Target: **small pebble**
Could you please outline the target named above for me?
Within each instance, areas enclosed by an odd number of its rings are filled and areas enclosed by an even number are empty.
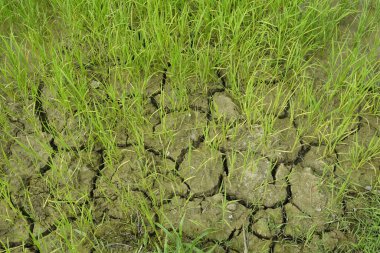
[[[365,188],[367,191],[371,191],[372,190],[372,186],[365,186]]]
[[[95,89],[99,88],[101,84],[99,81],[93,80],[92,82],[91,80],[90,86]]]
[[[312,173],[312,168],[308,167],[306,167],[304,168],[307,173]]]
[[[234,203],[229,204],[227,206],[227,210],[231,211],[235,211],[236,209],[236,204]]]

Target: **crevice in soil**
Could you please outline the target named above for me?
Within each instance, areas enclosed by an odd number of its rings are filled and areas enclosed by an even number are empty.
[[[155,92],[149,96],[150,103],[157,109],[160,109],[160,105],[158,101],[157,101],[155,97],[160,94],[161,94],[167,82],[167,72],[169,67],[171,67],[171,65],[168,61],[167,65],[168,66],[164,68],[162,73],[162,77],[160,85],[160,90]],[[162,108],[167,114],[167,108]]]
[[[49,144],[54,152],[58,152],[58,147],[55,143],[55,141],[53,137],[49,142]]]
[[[249,232],[258,238],[262,240],[270,240],[273,238],[271,237],[267,237],[262,235],[258,233],[253,230],[252,230]]]
[[[271,253],[274,253],[274,249],[277,242],[276,243],[277,239],[277,238],[274,237],[271,242],[271,243],[269,247],[269,251],[267,252]]]
[[[52,161],[58,151],[58,146],[55,144],[54,139],[53,137],[49,142],[50,146],[51,147],[53,151],[51,155],[50,155],[48,159],[47,164],[40,168],[40,174],[43,176],[51,169]]]
[[[155,100],[155,96],[152,95],[150,98],[150,103],[157,109],[161,108],[160,107],[160,106],[156,99]]]
[[[42,132],[53,134],[50,126],[49,123],[46,111],[44,110],[43,105],[41,98],[41,95],[44,84],[41,80],[40,82],[37,91],[35,105],[35,113],[39,120],[42,127]]]
[[[180,169],[180,167],[185,158],[186,154],[189,152],[190,148],[188,147],[184,148],[183,148],[180,153],[175,162],[175,167],[176,171],[179,171]],[[199,148],[201,144],[205,141],[205,137],[204,135],[200,135],[196,140],[192,141],[191,145],[192,149],[196,149]]]
[[[305,243],[306,239],[297,237],[295,237],[288,235],[284,235],[282,238],[282,240],[286,241],[295,242],[297,244],[303,245]]]
[[[220,92],[224,92],[225,90],[225,88],[213,88],[215,89],[211,89],[208,91],[207,98],[208,110],[206,114],[206,117],[208,121],[211,121],[212,119],[212,109],[211,111],[212,105],[212,99],[215,93]]]
[[[35,221],[25,209],[23,206],[17,205],[13,201],[12,197],[9,197],[11,205],[19,211],[26,221],[29,227],[28,239],[26,241],[22,242],[9,242],[8,246],[11,248],[19,247],[19,246],[23,245],[27,248],[34,251],[35,252],[39,252],[38,248],[33,242],[32,234],[35,226]],[[0,244],[0,250],[6,250],[2,244]]]
[[[274,204],[270,206],[263,206],[263,210],[272,209],[276,209],[282,207],[282,206],[284,202],[282,201],[278,201],[280,202],[277,202]]]
[[[311,147],[310,145],[306,144],[305,144],[301,142],[301,146],[302,144],[300,151],[299,151],[297,156],[295,160],[290,163],[292,164],[287,164],[285,165],[289,165],[293,164],[296,165],[303,161],[304,158],[306,154],[310,151]]]
[[[339,160],[339,155],[336,149],[333,150],[333,151],[336,157],[336,161],[333,166],[333,174],[334,178],[337,178],[338,176],[336,174],[338,168]]]
[[[286,106],[284,109],[284,111],[280,113],[277,117],[280,119],[284,119],[288,117],[289,115],[290,103],[290,99],[288,99]],[[295,126],[294,119],[293,121],[293,126]]]
[[[51,168],[51,166],[52,158],[50,157],[49,156],[47,164],[40,168],[40,173],[43,177]]]
[[[181,165],[184,159],[186,154],[188,153],[189,149],[189,147],[185,147],[187,148],[182,149],[180,155],[178,156],[176,161],[175,162],[175,169],[178,171],[180,169],[180,165]]]
[[[157,126],[158,126],[162,123],[162,119],[161,118],[158,120],[160,121],[155,124],[153,124],[152,129],[152,133],[155,133],[156,131]]]
[[[345,216],[348,212],[347,206],[347,202],[345,198],[343,196],[342,201],[342,205],[343,213]]]
[[[200,145],[205,141],[205,137],[204,135],[200,135],[197,139],[198,140],[193,141],[192,145],[195,149],[199,148]]]
[[[205,113],[207,116],[208,111],[204,111],[201,107],[194,105],[190,105],[189,108],[194,111],[197,111],[201,113]]]
[[[54,135],[54,132],[50,126],[46,111],[43,107],[43,102],[42,104],[41,96],[44,85],[43,81],[40,81],[37,91],[35,105],[35,113],[38,118],[42,128],[42,132],[47,133]],[[52,153],[49,157],[47,164],[41,168],[40,169],[40,173],[43,175],[48,171],[51,169],[51,162],[55,155],[58,150],[58,148],[54,141],[53,137],[49,142],[49,144],[53,151]]]
[[[223,169],[225,176],[228,176],[229,174],[228,161],[226,151],[222,148],[218,151],[220,151],[222,155]]]
[[[96,174],[93,178],[91,184],[91,189],[89,195],[90,198],[93,202],[94,200],[94,193],[97,187],[97,181],[98,179],[101,175],[102,170],[105,168],[105,157],[104,159],[105,154],[105,150],[103,149],[99,151],[97,151],[100,155],[100,163],[98,168],[96,172]]]
[[[260,207],[251,203],[248,203],[248,202],[241,199],[239,199],[235,196],[231,194],[224,192],[222,193],[226,196],[226,200],[229,201],[234,201],[242,205],[248,209],[252,209],[250,210],[254,212],[252,213],[256,213],[260,208]]]
[[[292,197],[291,185],[289,181],[288,180],[287,178],[286,180],[287,185],[286,189],[287,195],[285,200],[283,204],[284,205],[288,204],[291,201]]]
[[[292,196],[291,184],[289,180],[288,175],[285,179],[287,185],[286,188],[286,193],[287,193],[285,201],[283,202],[281,206],[282,220],[282,224],[281,224],[279,233],[273,238],[273,241],[283,238],[283,237],[285,233],[285,228],[287,224],[288,218],[285,207],[285,205],[291,202]],[[275,243],[274,245],[274,242],[271,246],[272,250],[274,250]],[[292,171],[292,167],[290,167],[290,170],[289,175]],[[274,251],[269,251],[272,252]]]
[[[270,240],[274,237],[270,237],[264,236],[260,234],[255,231],[254,231],[252,227],[255,222],[254,221],[254,216],[256,213],[252,214],[251,214],[248,219],[249,220],[248,224],[248,228],[247,232],[252,234],[258,238],[262,240]]]
[[[276,180],[276,176],[278,169],[280,165],[280,163],[275,163],[271,166],[273,166],[271,172],[271,174],[273,181],[271,184],[275,184]]]
[[[165,67],[162,75],[161,90],[163,89],[167,82],[167,74],[168,68],[172,67],[171,66],[171,64],[169,61],[167,64],[167,67]]]
[[[54,224],[47,229],[35,237],[40,238],[41,238],[45,237],[49,235],[55,231],[56,231],[58,227],[56,226],[58,225]],[[77,218],[75,217],[67,217],[67,219],[69,222],[73,222],[76,221]]]
[[[174,158],[165,154],[163,151],[156,150],[152,147],[148,146],[149,145],[144,144],[144,149],[149,152],[155,155],[163,158],[164,159],[168,159],[173,162],[176,162]]]
[[[149,204],[152,209],[153,207],[153,201],[152,199],[146,191],[142,189],[135,187],[137,188],[132,188],[131,191],[134,192],[138,192],[143,194],[145,198],[145,199],[149,200]]]
[[[13,200],[11,196],[10,196],[9,200],[10,200],[11,205],[15,208],[20,211],[20,212],[27,222],[29,226],[30,231],[32,232],[34,228],[34,221],[31,217],[22,206],[16,205]]]
[[[217,76],[220,80],[223,87],[224,87],[225,89],[227,84],[225,75],[222,74],[221,70],[218,69],[216,72]]]

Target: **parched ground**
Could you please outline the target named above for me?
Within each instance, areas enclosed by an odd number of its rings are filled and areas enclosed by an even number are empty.
[[[25,69],[13,75],[11,70],[16,68],[9,55],[0,58],[4,65],[0,95],[1,106],[0,171],[0,252],[151,252],[168,244],[193,242],[202,235],[197,247],[215,252],[355,252],[355,247],[363,238],[356,224],[369,219],[368,210],[378,214],[380,162],[379,72],[376,66],[365,73],[354,66],[328,62],[328,56],[322,52],[311,61],[321,65],[300,70],[295,66],[276,62],[282,66],[273,67],[269,58],[275,56],[264,54],[269,63],[258,63],[254,70],[240,66],[236,74],[223,62],[224,67],[204,65],[207,74],[197,73],[179,77],[182,61],[163,61],[136,74],[119,59],[111,59],[96,51],[86,50],[87,43],[78,50],[86,56],[75,58],[75,48],[68,40],[59,40],[62,59],[42,60],[33,54],[27,43],[17,52],[25,58],[19,62]],[[332,84],[344,75],[351,77],[341,81],[341,86]],[[340,71],[344,74],[331,77],[327,74]],[[373,220],[372,229],[380,219],[373,216]],[[342,20],[339,29],[348,29]],[[340,54],[349,54],[350,50],[345,48]],[[369,85],[357,85],[367,80]]]
[[[187,110],[177,110],[171,100],[176,98],[164,72],[161,78],[153,78],[143,98],[145,118],[149,119],[140,140],[135,139],[123,121],[114,125],[115,147],[104,147],[100,142],[88,147],[90,132],[82,125],[75,112],[65,112],[55,103],[57,90],[40,83],[36,100],[27,104],[17,101],[8,103],[15,114],[10,120],[14,137],[2,142],[7,159],[2,165],[3,181],[9,188],[9,201],[1,200],[1,241],[19,250],[22,245],[33,251],[37,244],[43,252],[53,251],[62,242],[55,232],[58,226],[71,226],[80,246],[80,252],[91,251],[90,239],[100,242],[109,250],[127,251],[136,246],[143,235],[154,236],[154,221],[168,228],[178,228],[183,217],[182,233],[190,239],[209,229],[213,230],[205,236],[208,244],[219,244],[215,252],[241,252],[245,249],[249,252],[313,252],[342,251],[355,240],[344,221],[364,207],[357,197],[363,194],[379,194],[377,186],[380,161],[377,156],[346,175],[346,168],[352,166],[347,153],[357,145],[366,147],[379,140],[379,117],[360,117],[350,133],[331,151],[325,145],[315,143],[309,135],[300,136],[298,126],[300,118],[290,119],[288,109],[297,97],[290,97],[284,110],[274,111],[272,135],[267,137],[261,124],[248,125],[238,104],[231,98],[223,76],[219,84],[211,85],[207,92],[190,93]],[[83,208],[87,208],[95,227],[92,235],[77,226],[76,221]],[[99,97],[106,86],[100,85],[92,90],[91,99],[111,100],[107,96]],[[338,191],[346,183],[352,190],[346,195]],[[271,98],[268,92],[265,109],[270,111]],[[149,209],[149,218],[141,212],[144,208]],[[277,84],[267,84],[269,91]]]

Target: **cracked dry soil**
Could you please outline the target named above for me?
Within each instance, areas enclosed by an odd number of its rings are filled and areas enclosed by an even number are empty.
[[[51,90],[41,82],[36,100],[28,105],[17,101],[9,101],[15,111],[30,110],[34,102],[34,118],[28,120],[21,113],[19,117],[8,116],[14,126],[13,133],[16,138],[3,143],[9,162],[1,164],[1,170],[9,186],[10,203],[0,198],[0,240],[16,251],[21,245],[31,252],[50,252],[61,246],[59,236],[55,232],[58,226],[66,222],[76,229],[77,216],[81,208],[88,207],[95,226],[88,234],[92,239],[102,243],[111,252],[131,252],[144,235],[155,236],[155,221],[170,229],[173,225],[177,229],[184,215],[183,231],[184,237],[190,240],[209,228],[213,231],[206,236],[204,246],[216,245],[215,252],[341,252],[356,238],[340,222],[352,209],[360,208],[360,202],[355,202],[355,198],[347,199],[338,195],[339,186],[348,180],[353,193],[363,191],[375,191],[375,184],[379,176],[380,159],[374,159],[349,175],[345,175],[345,168],[351,166],[347,154],[350,147],[358,138],[363,146],[368,145],[373,137],[379,137],[379,125],[376,118],[361,118],[354,132],[338,145],[332,154],[325,155],[325,146],[307,142],[303,137],[297,138],[297,124],[291,121],[286,110],[275,112],[274,134],[263,142],[264,130],[260,124],[248,127],[238,105],[229,95],[227,81],[217,72],[220,84],[209,85],[207,92],[188,92],[188,108],[178,108],[173,98],[173,90],[164,72],[162,77],[153,77],[144,93],[146,104],[144,112],[150,123],[144,126],[143,146],[122,122],[115,125],[113,130],[116,137],[116,152],[111,152],[100,144],[87,147],[90,132],[82,125],[76,112],[64,111],[56,102],[57,91]],[[101,102],[111,99],[102,93],[103,83],[92,83],[89,94],[91,101]],[[81,252],[96,252],[89,240],[84,240],[80,246]],[[155,215],[146,218],[141,212],[142,208],[154,210]],[[35,242],[43,242],[39,250]],[[160,117],[158,110],[165,112]],[[287,104],[292,103],[291,96]]]

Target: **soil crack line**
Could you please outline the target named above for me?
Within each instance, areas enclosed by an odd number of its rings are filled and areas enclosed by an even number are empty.
[[[33,239],[32,235],[35,225],[35,221],[30,215],[24,208],[23,206],[16,205],[13,200],[11,196],[10,197],[10,202],[12,206],[18,210],[27,222],[29,226],[29,230],[28,237],[25,242],[9,242],[8,245],[11,248],[19,247],[19,246],[23,245],[27,248],[32,250],[35,252],[39,252],[38,247],[33,243]],[[0,246],[0,250],[5,250],[5,249],[1,243]]]
[[[273,180],[273,184],[277,183],[276,182],[276,176],[278,169],[280,165],[280,163],[275,163],[273,166],[273,167],[271,171],[271,175]]]
[[[220,80],[223,87],[226,88],[226,81],[225,74],[222,74],[221,70],[219,68],[216,72],[217,76]]]
[[[156,150],[152,147],[145,144],[144,145],[144,149],[149,152],[155,155],[163,158],[164,159],[168,159],[173,162],[176,162],[174,158],[165,154],[163,151],[157,150]]]
[[[50,126],[47,114],[43,107],[43,102],[42,104],[41,96],[44,85],[43,81],[40,81],[37,91],[35,105],[35,113],[40,123],[42,128],[42,132],[52,134],[54,137],[54,132]],[[51,169],[51,162],[55,155],[58,150],[58,148],[54,141],[53,137],[49,142],[49,144],[53,151],[51,155],[49,156],[47,164],[41,168],[40,169],[40,173],[43,175],[48,171]]]
[[[41,80],[37,90],[35,105],[35,113],[39,120],[41,124],[42,128],[42,132],[53,134],[50,126],[49,123],[46,111],[44,110],[43,105],[41,98],[42,90],[44,86],[44,84]]]
[[[222,155],[223,169],[223,170],[225,174],[225,176],[228,176],[229,175],[228,160],[226,152],[222,147],[219,151],[220,151]]]
[[[91,184],[92,184],[92,188],[91,188],[89,196],[91,200],[94,200],[94,193],[97,187],[97,181],[98,179],[101,175],[102,170],[105,168],[105,157],[104,159],[105,154],[105,150],[103,149],[99,151],[97,151],[100,155],[100,163],[98,168],[96,172],[96,174],[93,178]]]
[[[53,151],[51,155],[50,155],[48,159],[47,164],[40,168],[40,172],[43,177],[51,168],[52,164],[52,160],[53,160],[55,156],[58,151],[58,148],[54,141],[54,138],[53,138],[49,141],[50,147],[51,147]]]
[[[310,145],[306,144],[304,144],[301,140],[301,149],[298,153],[297,157],[296,158],[293,162],[290,162],[295,165],[296,165],[302,162],[306,154],[310,151],[311,147]],[[288,163],[287,165],[289,165]]]
[[[287,101],[287,103],[283,111],[280,113],[279,114],[278,118],[280,119],[284,119],[288,117],[289,116],[290,102],[290,97]],[[293,119],[293,125],[296,129],[297,128],[295,123]]]
[[[163,72],[161,85],[161,89],[162,91],[167,82],[167,74],[168,68],[172,67],[171,66],[171,64],[169,61],[167,64],[167,67],[164,68],[164,72]]]

